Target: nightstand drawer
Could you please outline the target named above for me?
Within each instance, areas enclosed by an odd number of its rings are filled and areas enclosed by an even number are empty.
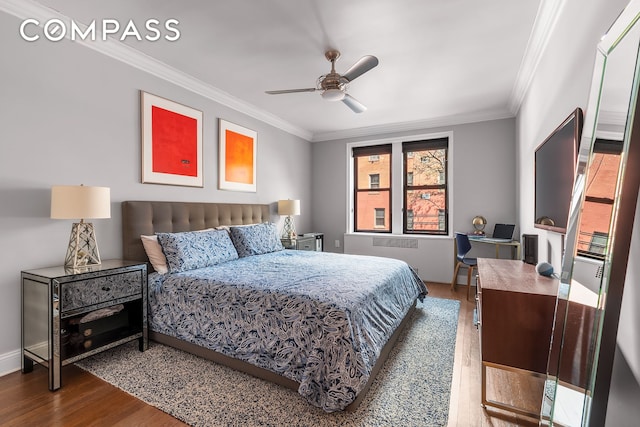
[[[308,251],[316,251],[323,252],[323,233],[307,233],[309,234],[300,235],[293,239],[285,238],[281,238],[282,245],[287,249],[301,250]]]
[[[61,285],[61,310],[63,313],[67,311],[84,307],[98,304],[129,296],[138,295],[142,294],[141,283],[141,275],[139,271],[128,272],[92,278],[78,281],[63,283]]]
[[[315,237],[298,237],[296,245],[296,250],[315,251],[316,249],[316,241]]]

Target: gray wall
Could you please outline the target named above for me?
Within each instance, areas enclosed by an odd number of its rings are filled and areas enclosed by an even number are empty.
[[[516,222],[516,218],[515,119],[498,120],[421,130],[409,133],[389,135],[380,135],[378,139],[410,140],[413,135],[447,132],[453,132],[450,153],[450,167],[453,173],[450,185],[451,201],[451,231],[472,231],[471,219],[477,215],[484,215],[489,223],[486,230],[491,233],[496,222]],[[348,159],[347,143],[365,141],[375,142],[375,137],[318,142],[312,145],[313,167],[312,183],[313,195],[313,230],[325,233],[325,249],[342,253],[348,221],[347,215],[348,191]],[[450,282],[453,271],[453,238],[432,237],[420,239],[419,249],[372,248],[369,237],[346,236],[349,252],[393,257],[403,259],[418,268],[421,279],[439,282]],[[495,256],[494,247],[475,245],[470,256]],[[337,239],[340,243],[340,248],[334,246]],[[515,236],[519,235],[516,229]]]
[[[562,235],[549,233],[534,228],[534,191],[533,156],[535,147],[552,131],[556,128],[569,113],[578,106],[586,110],[592,75],[597,43],[627,3],[627,0],[599,0],[595,2],[586,2],[579,0],[566,0],[555,29],[538,67],[517,117],[518,167],[518,210],[518,218],[523,232],[538,234],[540,239],[540,259],[550,261],[558,272],[561,268],[562,246]],[[630,367],[639,381],[640,349],[640,331],[637,327],[637,320],[628,307],[637,307],[640,303],[640,294],[637,290],[637,285],[640,281],[640,270],[630,268],[627,274],[621,319],[618,336],[618,342]],[[636,410],[625,404],[615,407],[616,420],[615,425],[637,425]],[[630,262],[637,265],[640,234],[640,219],[637,211],[634,229]],[[612,396],[626,385],[619,382],[620,376],[616,376],[612,383]],[[638,387],[630,387],[636,394],[631,401],[640,402]]]
[[[121,257],[121,225],[120,202],[124,200],[162,200],[255,203],[273,203],[282,198],[301,198],[302,215],[296,218],[298,232],[311,232],[311,144],[301,139],[89,49],[68,41],[27,43],[18,37],[19,19],[0,12],[0,41],[3,58],[0,68],[0,129],[2,152],[0,156],[0,238],[2,249],[0,264],[0,359],[0,374],[19,367],[20,329],[20,270],[61,264],[64,259],[72,221],[49,219],[50,189],[52,185],[95,185],[111,187],[112,218],[94,221],[102,259]],[[158,95],[200,110],[204,112],[204,188],[181,187],[141,183],[141,155],[139,90]],[[218,135],[218,117],[258,131],[258,190],[255,194],[217,190]],[[280,221],[274,210],[272,220]]]

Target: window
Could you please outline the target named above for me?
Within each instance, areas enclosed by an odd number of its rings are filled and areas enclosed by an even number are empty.
[[[434,235],[439,236],[448,235],[451,214],[448,201],[451,197],[449,151],[452,135],[451,131],[442,133],[419,135],[403,140],[396,137],[371,143],[365,146],[355,143],[348,145],[353,160],[350,163],[350,215],[349,232]]]
[[[352,151],[354,162],[354,232],[391,232],[391,166],[392,144],[386,144],[364,147],[354,147]],[[375,187],[375,192],[369,191]],[[371,161],[373,157],[377,161]]]
[[[578,254],[591,258],[604,259],[604,255],[608,242],[608,230],[611,218],[617,179],[621,159],[622,141],[596,139],[593,150],[585,186],[585,199],[580,219],[577,249]]]
[[[412,229],[413,227],[413,217],[414,215],[413,210],[409,209],[407,212],[407,228]]]
[[[591,236],[591,239],[589,243],[589,247],[588,251],[593,254],[597,254],[604,257],[607,243],[608,239],[608,234],[596,231],[595,230]]]
[[[385,227],[385,209],[383,208],[376,208],[374,209],[375,213],[375,227],[378,228]]]
[[[447,213],[448,209],[447,181],[448,137],[428,140],[407,142],[402,142],[402,147],[404,162],[404,178],[403,191],[404,207],[403,232],[411,234],[430,234],[443,235],[448,233]]]
[[[369,188],[372,189],[378,189],[380,186],[380,176],[379,172],[374,174],[370,174],[369,177]]]

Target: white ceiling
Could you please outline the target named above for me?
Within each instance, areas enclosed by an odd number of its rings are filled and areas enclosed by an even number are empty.
[[[452,123],[514,116],[533,64],[535,33],[545,31],[543,20],[550,21],[540,5],[558,0],[216,0],[37,0],[41,4],[83,24],[112,17],[125,25],[131,18],[142,31],[147,18],[179,19],[180,38],[177,42],[124,40],[127,45],[201,81],[215,90],[236,99],[240,105],[285,124],[283,128],[311,140],[319,140]],[[376,56],[381,64],[352,82],[347,92],[369,108],[363,114],[354,114],[344,103],[323,101],[319,92],[268,96],[264,90],[314,87],[318,77],[331,69],[323,53],[331,47],[343,52],[336,65],[337,72],[344,72],[361,57],[368,54]]]

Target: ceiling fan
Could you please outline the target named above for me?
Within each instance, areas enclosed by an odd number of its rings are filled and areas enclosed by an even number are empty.
[[[302,92],[309,92],[322,91],[321,95],[325,100],[332,101],[341,101],[344,103],[356,113],[360,113],[366,111],[366,107],[346,92],[349,83],[366,72],[377,66],[379,62],[375,56],[369,55],[363,56],[350,68],[342,75],[338,74],[335,70],[335,62],[340,56],[340,52],[336,50],[328,50],[325,54],[326,59],[331,62],[331,69],[330,73],[323,75],[318,78],[316,88],[291,89],[266,91],[267,94],[284,94]]]

